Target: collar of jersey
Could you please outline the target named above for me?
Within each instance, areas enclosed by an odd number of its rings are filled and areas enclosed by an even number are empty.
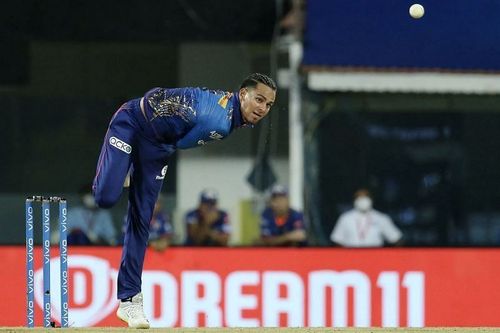
[[[239,128],[244,127],[248,127],[252,128],[255,126],[252,124],[246,123],[243,118],[241,112],[240,105],[240,101],[238,93],[238,91],[236,91],[231,98],[233,105],[233,109],[232,122],[231,129]]]

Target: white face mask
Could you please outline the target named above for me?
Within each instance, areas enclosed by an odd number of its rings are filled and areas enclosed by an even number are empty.
[[[93,198],[92,194],[86,194],[82,197],[82,201],[85,206],[90,209],[92,209],[97,208],[94,197]]]
[[[356,198],[354,202],[354,207],[358,210],[365,212],[371,209],[372,207],[372,201],[369,197],[363,196]]]

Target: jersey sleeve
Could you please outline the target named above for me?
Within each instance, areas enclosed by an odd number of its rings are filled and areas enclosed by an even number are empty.
[[[168,215],[162,212],[158,214],[157,218],[160,222],[160,227],[158,231],[159,236],[164,236],[171,235],[173,232],[173,228],[170,222],[170,219]]]
[[[262,214],[261,216],[261,220],[260,229],[261,237],[266,237],[273,236],[272,233],[272,227],[271,229],[272,222],[272,218],[271,213],[270,215],[266,209]]]
[[[197,117],[197,112],[195,108],[197,95],[195,88],[176,88],[172,89],[160,88],[155,88],[145,93],[146,107],[146,115],[156,132],[160,134],[164,141],[169,144],[174,144],[183,137],[195,126]]]
[[[221,231],[225,234],[231,234],[232,230],[228,214],[224,211],[221,211],[222,219],[223,221]]]
[[[173,233],[173,227],[169,220],[167,220],[164,225],[164,234],[167,235],[172,235]]]
[[[187,213],[185,217],[185,222],[187,225],[192,224],[197,224],[198,222],[198,218],[196,212],[197,211],[191,211]]]
[[[293,227],[292,225],[293,230],[305,230],[305,226],[304,221],[303,214],[299,212],[294,212],[293,217]]]

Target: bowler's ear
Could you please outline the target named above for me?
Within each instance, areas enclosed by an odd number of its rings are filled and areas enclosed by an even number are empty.
[[[240,100],[244,97],[245,97],[248,92],[247,88],[241,88],[239,91],[239,96]]]

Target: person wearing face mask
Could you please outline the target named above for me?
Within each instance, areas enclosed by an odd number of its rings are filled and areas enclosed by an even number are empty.
[[[346,247],[382,247],[386,243],[397,245],[401,244],[402,237],[402,233],[395,225],[389,216],[373,209],[373,202],[369,191],[365,189],[360,189],[354,193],[354,208],[342,214],[339,218],[330,236],[331,241],[338,245]]]
[[[125,102],[113,115],[106,133],[97,164],[96,174],[93,184],[93,193],[98,207],[110,208],[118,202],[126,182],[129,186],[127,220],[122,254],[117,281],[117,298],[121,300],[117,312],[117,317],[133,328],[149,328],[149,322],[144,313],[141,289],[143,268],[149,233],[149,224],[152,218],[155,203],[165,178],[170,157],[179,149],[188,149],[202,146],[211,142],[225,139],[237,129],[256,125],[268,114],[275,102],[277,87],[273,79],[263,74],[253,73],[246,77],[235,91],[214,90],[202,87],[188,87],[174,88],[156,87],[149,90],[144,95]]]
[[[92,195],[91,190],[91,185],[87,184],[80,189],[79,193],[82,204],[78,206],[68,209],[68,245],[116,245],[116,232],[110,212],[106,210],[98,208]]]

